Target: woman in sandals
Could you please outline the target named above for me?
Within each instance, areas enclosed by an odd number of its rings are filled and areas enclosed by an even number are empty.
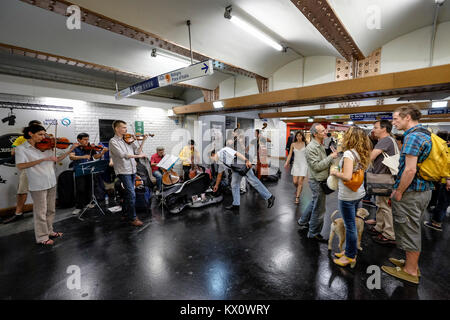
[[[333,259],[334,263],[340,266],[345,266],[349,265],[353,268],[356,264],[357,244],[357,232],[355,219],[358,206],[361,200],[365,195],[364,185],[362,180],[352,186],[357,190],[355,192],[344,184],[344,182],[351,182],[353,173],[360,169],[364,171],[368,168],[370,161],[370,154],[372,146],[370,141],[364,130],[358,127],[350,127],[346,132],[343,137],[342,145],[344,152],[343,156],[339,164],[340,171],[333,169],[329,173],[335,176],[339,179],[338,186],[338,195],[339,209],[343,218],[346,230],[345,241],[345,251],[334,254],[340,259]],[[361,182],[360,186],[357,185]]]
[[[296,188],[295,204],[298,204],[300,196],[302,189],[304,179],[307,174],[307,168],[308,168],[305,155],[306,145],[307,145],[303,131],[299,130],[295,134],[294,140],[290,147],[289,154],[284,166],[286,168],[289,166],[291,158],[294,152],[294,158],[291,173],[293,177],[293,183]]]
[[[29,182],[29,189],[33,202],[33,209],[35,236],[37,244],[49,245],[53,245],[54,241],[50,238],[57,238],[63,235],[59,232],[54,232],[53,227],[53,222],[55,214],[56,188],[55,162],[61,161],[79,145],[78,143],[73,144],[69,151],[59,157],[54,156],[53,150],[40,151],[36,146],[37,143],[42,141],[45,136],[46,130],[40,125],[35,124],[23,129],[24,137],[28,140],[16,148],[15,153],[16,165],[18,169],[25,169]]]

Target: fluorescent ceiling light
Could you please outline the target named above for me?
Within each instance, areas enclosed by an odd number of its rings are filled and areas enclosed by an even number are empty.
[[[224,107],[222,102],[220,101],[217,101],[213,102],[213,105],[215,109],[219,109]]]
[[[432,108],[442,108],[447,107],[447,101],[434,101],[436,102],[432,102]]]
[[[174,113],[172,109],[168,109],[167,112],[168,117],[170,117],[174,115]]]
[[[275,41],[268,36],[240,18],[233,15],[230,19],[231,21],[245,31],[267,44],[271,46],[275,49],[279,51],[283,51],[283,47]]]
[[[153,50],[151,56],[154,57],[162,57],[180,62],[187,65],[191,65],[191,61],[189,57],[187,57],[173,53],[167,53],[167,52],[156,49],[153,49],[157,51],[154,54]],[[197,60],[193,59],[193,63],[199,62]]]
[[[352,121],[348,121],[349,126],[350,125],[353,125],[355,123]]]
[[[315,120],[312,118],[308,118],[308,122],[313,122]]]

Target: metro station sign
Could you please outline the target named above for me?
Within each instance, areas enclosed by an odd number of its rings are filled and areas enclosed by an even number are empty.
[[[133,85],[127,88],[122,90],[115,95],[116,100],[118,100],[161,87],[171,85],[180,82],[190,80],[196,78],[213,74],[213,65],[212,60],[207,60],[192,65],[185,68],[178,69],[173,71],[156,76],[149,79]]]

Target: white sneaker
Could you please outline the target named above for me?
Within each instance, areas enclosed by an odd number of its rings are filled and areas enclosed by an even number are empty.
[[[74,209],[76,210],[72,211],[73,216],[74,215],[78,215],[81,211],[81,209]]]
[[[90,209],[94,208],[96,206],[93,204],[89,204],[87,207]]]

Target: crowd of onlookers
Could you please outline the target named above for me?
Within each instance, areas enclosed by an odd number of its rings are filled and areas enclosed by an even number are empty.
[[[298,221],[301,230],[307,231],[307,237],[322,242],[328,241],[321,236],[324,218],[326,195],[333,192],[333,185],[338,191],[338,206],[345,225],[345,250],[335,254],[334,264],[355,267],[357,256],[357,245],[356,212],[362,200],[369,205],[375,194],[376,218],[367,220],[368,230],[374,242],[383,245],[395,245],[405,252],[405,259],[389,258],[393,266],[382,266],[382,270],[395,277],[414,283],[419,283],[420,272],[418,267],[421,248],[421,223],[434,230],[442,231],[442,223],[446,214],[450,198],[449,145],[447,131],[436,134],[443,140],[436,140],[433,134],[420,124],[421,110],[414,105],[399,107],[393,114],[393,121],[384,120],[376,121],[373,129],[369,135],[361,128],[353,126],[346,131],[340,143],[342,147],[341,154],[337,153],[335,147],[330,147],[333,142],[322,125],[316,123],[310,128],[311,140],[307,145],[303,133],[297,132],[291,142],[285,168],[293,163],[292,173],[296,190],[296,203],[298,203],[299,192],[305,173],[298,170],[302,162],[308,167],[309,175],[308,183],[312,192],[312,200]],[[430,219],[423,221],[427,208],[430,214]],[[392,134],[393,127],[404,134]],[[430,169],[435,176],[424,174]],[[437,156],[438,147],[441,153]],[[441,165],[436,165],[440,161]]]

